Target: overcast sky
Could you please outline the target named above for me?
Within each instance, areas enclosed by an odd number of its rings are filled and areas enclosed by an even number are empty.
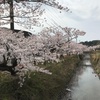
[[[94,40],[98,40],[96,39],[100,40],[100,0],[59,0],[64,6],[68,5],[68,6],[72,12],[73,13],[69,13],[65,14],[66,16],[67,17],[70,18],[68,21],[67,18],[66,19],[68,23],[65,25],[67,25],[78,28],[85,31],[86,33],[87,34],[83,37],[79,38],[80,41],[84,41],[87,40],[85,41]],[[64,20],[65,20],[65,16],[64,16]],[[62,18],[63,20],[63,17]]]
[[[79,29],[86,32],[86,35],[84,36],[80,36],[78,39],[78,41],[87,41],[96,40],[100,40],[100,0],[55,0],[58,1],[64,6],[68,6],[70,10],[71,12],[72,10],[72,13],[68,12],[62,11],[62,13],[59,13],[60,11],[52,7],[45,5],[43,7],[46,11],[43,16],[44,18],[45,16],[47,20],[46,25],[53,26],[61,25],[63,27],[71,27]],[[33,29],[37,30],[41,30],[39,28],[36,27]],[[22,27],[19,27],[17,24],[16,28],[17,27],[22,29]],[[29,31],[33,31],[35,30],[31,30]]]

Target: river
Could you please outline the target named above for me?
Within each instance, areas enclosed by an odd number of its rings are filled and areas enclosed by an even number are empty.
[[[100,80],[96,73],[94,71],[91,64],[90,60],[90,56],[87,54],[86,53],[82,63],[79,68],[78,70],[71,81],[69,85],[66,89],[66,93],[65,96],[60,100],[100,100]]]

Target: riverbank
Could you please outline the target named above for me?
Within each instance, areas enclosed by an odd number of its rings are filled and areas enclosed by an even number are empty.
[[[99,76],[100,78],[100,50],[98,50],[91,53],[91,60],[93,67],[95,71]]]
[[[67,56],[58,63],[48,63],[44,65],[40,66],[43,67],[48,70],[53,73],[51,74],[53,75],[46,75],[48,74],[34,72],[30,74],[30,78],[26,77],[23,87],[20,88],[18,84],[18,79],[16,77],[12,76],[8,73],[0,72],[0,100],[58,100],[60,96],[62,91],[64,90],[66,86],[69,82],[72,77],[74,72],[78,65],[80,61],[80,57],[75,55],[71,55],[73,56]]]

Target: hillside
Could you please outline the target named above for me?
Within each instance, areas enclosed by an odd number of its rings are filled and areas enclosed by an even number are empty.
[[[100,40],[92,40],[94,41],[90,41],[80,42],[84,45],[89,46],[93,46],[100,45]]]

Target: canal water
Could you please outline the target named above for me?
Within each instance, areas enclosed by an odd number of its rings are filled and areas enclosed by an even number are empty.
[[[79,70],[77,71],[75,76],[73,78],[69,86],[69,87],[66,88],[66,95],[60,100],[100,100],[100,80],[96,73],[94,71],[91,64],[90,60],[90,56],[87,54],[86,54],[81,65]]]

